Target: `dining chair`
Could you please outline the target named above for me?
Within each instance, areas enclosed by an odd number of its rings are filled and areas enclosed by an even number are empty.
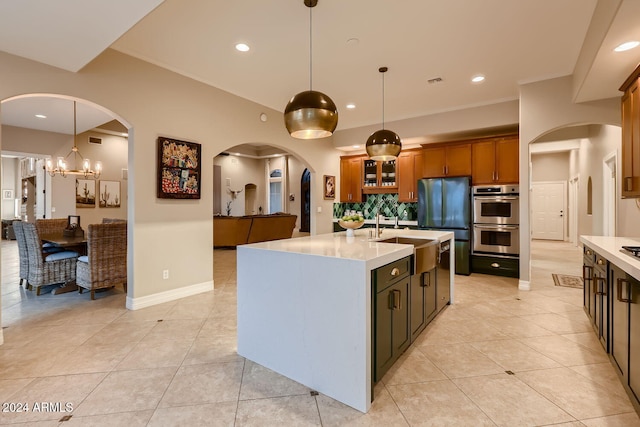
[[[95,290],[122,285],[125,292],[127,291],[127,222],[120,221],[111,223],[89,224],[87,232],[87,255],[79,257],[77,264],[76,281],[81,294],[84,288],[91,291],[91,300],[95,300]]]
[[[54,253],[48,253],[43,251],[42,244],[35,224],[27,223],[23,223],[22,228],[26,243],[29,262],[28,283],[32,288],[36,288],[36,295],[40,295],[40,291],[42,286],[57,284],[64,284],[75,281],[76,275],[76,265],[78,256],[78,252],[68,251],[62,251]]]
[[[54,234],[58,234],[62,235],[63,231],[67,226],[68,222],[68,218],[54,218],[50,219],[48,218],[46,219],[36,219],[35,223],[39,235]],[[50,243],[42,243],[43,250],[50,253],[57,252],[61,251],[61,249]]]
[[[28,254],[25,237],[23,229],[23,225],[22,221],[13,221],[13,227],[18,247],[19,259],[19,270],[20,286],[26,283],[26,288],[29,289],[28,277],[29,267],[29,263]]]
[[[62,234],[63,230],[67,227],[68,219],[66,218],[54,218],[50,219],[36,219],[35,223],[39,234],[41,235],[44,234],[58,233]]]
[[[125,222],[126,224],[127,220],[126,219],[114,218],[103,218],[102,221],[102,223],[110,223],[121,222]]]

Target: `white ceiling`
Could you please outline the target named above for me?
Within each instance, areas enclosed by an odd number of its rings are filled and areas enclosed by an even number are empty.
[[[621,54],[613,54],[612,47],[629,39],[640,40],[640,0],[624,0],[617,10],[619,0],[446,0],[348,0],[319,0],[313,11],[313,89],[325,92],[335,101],[340,114],[338,130],[379,123],[382,118],[382,82],[378,67],[389,66],[385,79],[385,122],[519,98],[519,84],[572,74],[577,64],[585,64],[576,98],[577,102],[621,96],[617,88],[640,61],[640,48]],[[77,72],[108,46],[282,112],[291,96],[309,88],[309,10],[301,0],[274,1],[246,0],[158,0],[118,1],[26,0],[0,3],[0,50]],[[15,101],[3,103],[3,123],[20,125],[19,117],[28,112],[12,113]],[[237,52],[233,45],[243,41],[252,47],[248,53]],[[478,73],[487,75],[483,84],[470,84],[470,77]],[[610,14],[613,20],[592,20],[595,11],[598,16]],[[442,77],[442,83],[428,84],[427,79]],[[344,108],[349,101],[358,105],[354,111]]]

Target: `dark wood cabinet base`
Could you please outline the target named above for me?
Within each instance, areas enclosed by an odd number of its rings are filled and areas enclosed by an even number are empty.
[[[471,255],[471,269],[472,273],[477,273],[501,276],[519,278],[519,258],[510,258],[489,256]]]

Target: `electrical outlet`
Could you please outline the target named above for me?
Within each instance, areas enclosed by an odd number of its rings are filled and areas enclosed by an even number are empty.
[[[169,279],[169,270],[163,270],[162,275],[163,279]]]

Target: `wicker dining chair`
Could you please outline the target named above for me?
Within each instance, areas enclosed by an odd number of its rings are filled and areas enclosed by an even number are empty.
[[[77,264],[76,282],[79,287],[80,294],[84,289],[91,290],[91,300],[95,300],[95,291],[99,289],[122,285],[126,293],[127,289],[127,222],[114,222],[112,223],[92,224],[88,225],[87,236],[87,255],[79,258]]]
[[[39,235],[57,233],[62,234],[63,230],[67,227],[68,222],[68,218],[54,218],[52,219],[36,219],[36,222],[35,222]]]
[[[78,252],[68,251],[62,251],[50,254],[43,251],[42,244],[35,224],[27,223],[23,223],[22,227],[25,238],[29,262],[28,283],[32,288],[36,288],[36,295],[40,295],[41,286],[56,284],[64,284],[75,281],[76,275],[76,265],[78,256]]]
[[[126,219],[114,218],[106,218],[106,217],[102,219],[102,223],[111,223],[122,222],[126,223],[127,221]]]
[[[28,279],[29,265],[29,261],[28,254],[25,237],[23,229],[23,225],[22,221],[14,221],[13,226],[18,248],[19,258],[19,270],[20,286],[26,283],[26,288],[29,289]]]

